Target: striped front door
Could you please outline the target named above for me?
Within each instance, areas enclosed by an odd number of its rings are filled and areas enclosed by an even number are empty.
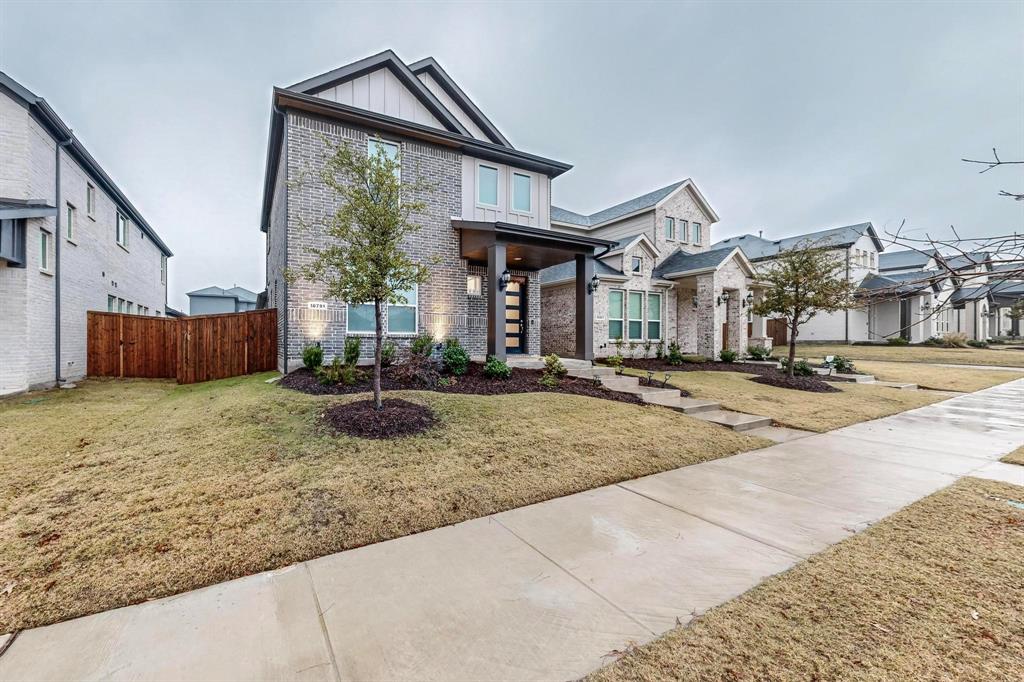
[[[526,323],[526,298],[525,281],[514,278],[508,284],[505,292],[506,302],[506,339],[505,344],[507,353],[524,353],[526,349],[525,327]]]

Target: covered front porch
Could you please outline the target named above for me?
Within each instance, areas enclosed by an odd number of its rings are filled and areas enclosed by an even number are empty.
[[[539,353],[540,317],[540,295],[531,295],[531,279],[536,283],[540,269],[574,262],[575,274],[575,359],[593,360],[594,294],[597,283],[594,271],[594,256],[609,249],[614,242],[502,222],[469,221],[454,219],[451,224],[460,234],[460,256],[468,261],[469,265],[486,268],[486,354],[504,361],[511,357],[535,355]]]

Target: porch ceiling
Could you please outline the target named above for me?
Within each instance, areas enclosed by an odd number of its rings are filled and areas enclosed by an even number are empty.
[[[578,254],[593,255],[596,249],[608,250],[615,242],[554,231],[499,222],[452,220],[453,227],[460,232],[460,255],[474,264],[487,265],[487,248],[497,243],[506,244],[506,262],[510,268],[524,270],[539,270],[571,260]]]

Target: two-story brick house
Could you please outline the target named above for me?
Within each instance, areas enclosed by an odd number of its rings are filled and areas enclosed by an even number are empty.
[[[0,71],[0,350],[0,395],[82,378],[86,372],[86,314],[87,310],[115,311],[146,315],[163,315],[166,306],[167,260],[173,253],[45,100]]]
[[[261,225],[267,239],[266,280],[268,305],[279,310],[279,368],[286,372],[300,366],[303,347],[319,342],[328,358],[341,354],[347,336],[373,337],[373,318],[364,302],[330,300],[321,284],[285,277],[313,258],[308,249],[327,245],[328,237],[315,225],[338,209],[337,198],[319,181],[318,172],[331,150],[345,143],[368,153],[380,151],[400,160],[402,179],[409,179],[408,187],[430,185],[411,197],[427,204],[426,214],[414,218],[422,228],[405,246],[415,259],[432,267],[429,281],[406,294],[407,304],[387,306],[384,323],[387,336],[402,346],[419,333],[458,338],[474,357],[520,353],[535,355],[541,350],[540,269],[569,262],[579,302],[572,314],[582,340],[569,354],[592,357],[593,252],[609,248],[611,241],[552,231],[549,182],[571,166],[516,149],[433,58],[406,64],[390,50],[273,92]],[[372,343],[363,343],[363,354],[372,354]]]
[[[725,348],[745,353],[749,339],[746,310],[760,294],[753,267],[739,248],[711,251],[711,228],[720,218],[691,180],[686,179],[586,216],[552,206],[552,226],[560,231],[615,241],[611,250],[597,252],[595,270],[599,283],[596,289],[592,347],[596,356],[612,355],[619,351],[639,354],[642,347],[675,342],[685,351],[715,357]],[[541,272],[544,352],[564,353],[576,344],[576,331],[566,318],[575,305],[576,292],[572,282],[573,270],[565,264]],[[767,342],[759,336],[755,343]]]

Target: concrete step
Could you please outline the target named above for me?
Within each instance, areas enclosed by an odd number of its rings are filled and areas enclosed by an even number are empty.
[[[771,425],[771,418],[760,416],[717,409],[699,412],[694,415],[696,418],[704,420],[738,431],[746,431]]]
[[[654,387],[643,385],[639,385],[631,391],[637,393],[646,402],[664,404],[658,401],[674,400],[678,400],[681,396],[679,389]]]
[[[592,379],[598,377],[614,376],[615,372],[614,368],[608,367],[599,367],[595,366],[593,367],[574,369],[568,369],[568,375],[571,376],[581,378],[588,378]]]
[[[899,389],[906,390],[918,390],[918,385],[914,383],[906,383],[886,381],[874,381],[870,382],[875,385]]]
[[[693,414],[706,411],[719,409],[719,403],[715,402],[684,397],[680,395],[668,396],[651,395],[644,397],[645,401],[651,403],[667,407],[686,414]]]
[[[826,376],[833,376],[837,378],[848,380],[857,383],[872,383],[876,381],[873,375],[860,374],[832,373],[827,369],[823,368],[814,368],[814,372],[819,375]]]
[[[600,377],[601,383],[607,388],[611,390],[624,391],[638,386],[639,382],[638,378],[634,376],[622,375],[613,374]]]

